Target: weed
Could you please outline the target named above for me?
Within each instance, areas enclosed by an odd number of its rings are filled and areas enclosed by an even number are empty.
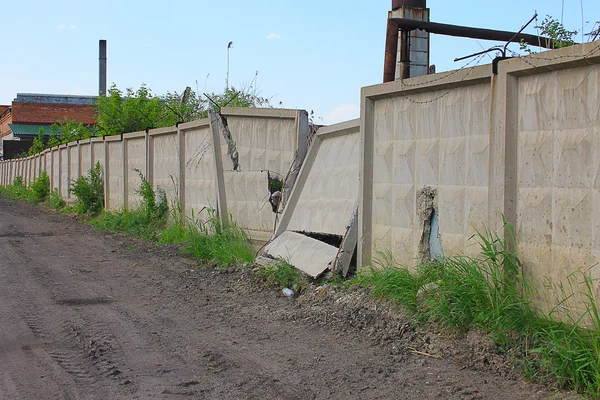
[[[50,192],[50,180],[46,172],[47,171],[43,171],[37,179],[31,184],[31,188],[35,202],[41,202],[47,200],[49,196]]]
[[[65,202],[63,198],[61,196],[58,190],[59,189],[55,189],[49,193],[48,202],[51,207],[55,209],[61,209],[65,207]]]
[[[138,173],[141,181],[140,188],[135,192],[142,197],[142,208],[149,220],[153,219],[164,220],[168,213],[168,207],[165,190],[158,188],[155,192],[151,184],[138,168],[133,170]]]
[[[87,176],[81,176],[76,180],[72,182],[72,186],[69,191],[76,196],[76,208],[78,213],[87,213],[98,214],[104,209],[104,184],[102,178],[102,168],[99,162],[91,169],[90,169]]]
[[[119,211],[106,211],[98,216],[91,222],[94,227],[114,231],[120,231],[139,238],[150,241],[157,241],[157,235],[159,230],[162,225],[148,219],[143,210],[135,210],[131,211],[123,209]]]
[[[296,269],[283,259],[280,259],[275,262],[259,269],[257,273],[260,276],[269,284],[278,286],[281,288],[289,288],[297,293],[301,292],[307,281],[307,277],[303,273]]]
[[[223,268],[235,263],[254,262],[255,258],[252,246],[244,231],[236,225],[231,220],[223,221],[216,214],[215,209],[205,209],[208,213],[208,217],[205,221],[198,220],[189,224],[189,236],[183,247],[184,253],[202,262],[213,262],[219,267]]]
[[[164,229],[160,231],[159,238],[159,243],[166,244],[180,244],[185,242],[189,239],[190,235],[190,228],[184,224],[180,223],[172,223],[167,225]]]
[[[585,312],[580,315],[566,308],[567,300],[572,295],[566,295],[556,308],[548,315],[539,314],[531,305],[532,289],[521,275],[521,264],[516,253],[509,251],[505,240],[487,230],[476,235],[482,251],[477,258],[458,256],[438,260],[409,269],[396,265],[390,253],[379,253],[375,268],[358,276],[356,282],[371,289],[374,295],[394,299],[413,314],[420,323],[434,324],[442,329],[459,335],[475,327],[486,331],[502,350],[522,355],[524,360],[523,373],[530,378],[552,378],[562,386],[583,392],[600,399],[600,316],[595,295],[596,282],[586,274],[577,282],[569,281],[573,288],[584,286]],[[561,316],[578,315],[565,322],[552,318],[562,309]],[[510,234],[510,225],[506,229]]]

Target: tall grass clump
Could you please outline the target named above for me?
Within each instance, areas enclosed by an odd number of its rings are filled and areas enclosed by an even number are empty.
[[[50,180],[46,172],[47,171],[43,171],[38,178],[34,180],[30,187],[33,195],[33,200],[36,202],[42,202],[48,200],[50,192]]]
[[[392,255],[383,253],[376,259],[376,267],[359,278],[362,283],[373,288],[376,295],[395,299],[408,310],[418,314],[418,318],[424,321],[436,323],[457,333],[461,333],[473,328],[493,329],[496,334],[514,330],[529,323],[534,314],[525,295],[528,291],[521,275],[521,266],[518,257],[508,250],[506,242],[498,236],[488,231],[477,235],[481,248],[481,252],[478,257],[457,256],[449,258],[443,258],[419,265],[411,270],[395,265]]]
[[[53,208],[59,210],[65,207],[67,205],[57,189],[55,189],[49,193],[48,202],[48,203],[52,209]]]
[[[562,300],[548,315],[537,311],[532,304],[534,291],[522,274],[522,266],[517,254],[509,249],[504,239],[487,230],[476,235],[481,251],[477,257],[457,256],[432,261],[409,269],[396,265],[390,253],[380,253],[372,270],[358,275],[357,282],[370,288],[374,295],[395,300],[415,317],[420,323],[433,324],[443,331],[461,335],[471,329],[480,329],[488,333],[501,350],[518,355],[521,359],[524,372],[530,377],[544,380],[551,379],[562,387],[576,390],[600,399],[600,316],[596,299],[597,281],[586,274],[578,273],[573,276],[584,276],[577,281],[570,279],[570,294],[563,290]],[[577,294],[583,296],[585,305],[583,312],[577,312],[567,307],[568,300]],[[506,230],[510,232],[510,225],[505,225]]]
[[[307,276],[291,265],[286,260],[280,259],[275,262],[267,265],[258,269],[257,274],[265,280],[268,284],[282,288],[290,288],[296,293],[300,293],[307,282]]]
[[[29,187],[26,186],[21,176],[16,176],[11,184],[1,189],[2,194],[7,197],[14,200],[23,200],[32,203],[39,203],[47,200],[50,192],[50,181],[46,172],[44,171],[33,181]]]
[[[98,214],[104,209],[104,184],[102,178],[102,168],[99,162],[89,170],[87,176],[81,176],[76,180],[72,182],[72,186],[69,190],[76,198],[75,207],[78,213],[82,214],[85,213]]]
[[[168,215],[169,209],[166,196],[166,192],[162,188],[153,189],[152,185],[146,178],[138,168],[133,170],[139,174],[141,183],[140,184],[140,188],[135,192],[142,197],[142,203],[140,208],[145,214],[148,220],[164,220]]]
[[[22,176],[16,176],[13,180],[12,184],[7,185],[2,191],[5,196],[12,200],[18,200],[33,201],[33,194],[30,188],[27,187],[24,182]]]
[[[144,210],[140,209],[130,210],[123,209],[116,211],[105,211],[90,222],[95,227],[106,230],[123,232],[129,235],[148,241],[157,241],[159,231],[163,225],[163,221],[156,221],[148,218]]]
[[[254,263],[255,257],[252,245],[245,232],[230,220],[222,220],[216,213],[214,209],[207,208],[208,216],[206,220],[199,220],[189,223],[189,231],[187,239],[183,245],[183,250],[185,254],[194,258],[201,262],[209,263],[213,263],[218,267],[223,268],[235,263]]]
[[[554,289],[562,295],[562,301],[550,311],[549,318],[539,325],[538,329],[532,332],[532,344],[527,353],[528,370],[535,376],[550,377],[559,383],[561,387],[574,389],[587,394],[594,398],[600,398],[600,318],[596,293],[598,281],[585,272],[578,271],[570,275],[567,279],[568,292],[562,285],[554,285]],[[566,305],[569,299],[577,295],[583,297],[584,311],[576,313]],[[560,316],[560,320],[552,318],[555,314]]]

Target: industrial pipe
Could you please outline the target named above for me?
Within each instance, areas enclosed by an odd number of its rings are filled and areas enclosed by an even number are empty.
[[[391,82],[395,80],[395,75],[396,65],[398,46],[398,24],[391,19],[388,19],[387,24],[386,38],[384,62],[384,68],[383,81],[384,83]]]
[[[475,39],[487,40],[519,43],[523,40],[530,45],[553,49],[553,41],[549,38],[523,33],[477,28],[423,21],[403,18],[391,18],[397,24],[398,29],[413,30],[423,30],[429,33],[460,37],[465,37]]]

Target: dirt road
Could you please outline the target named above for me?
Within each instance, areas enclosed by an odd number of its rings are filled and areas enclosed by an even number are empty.
[[[118,399],[122,398],[277,399],[414,399],[434,398],[531,399],[540,397],[531,386],[487,372],[470,369],[456,361],[440,360],[399,349],[392,341],[375,340],[362,332],[369,326],[342,330],[339,324],[315,323],[301,301],[287,298],[252,281],[250,272],[244,268],[216,271],[206,268],[194,269],[194,262],[178,256],[173,247],[159,247],[96,231],[70,217],[49,214],[34,206],[0,199],[0,399]]]

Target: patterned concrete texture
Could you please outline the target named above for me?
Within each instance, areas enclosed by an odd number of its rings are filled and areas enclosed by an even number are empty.
[[[417,192],[427,186],[436,186],[438,193],[436,211],[440,220],[440,234],[443,239],[444,250],[450,254],[468,250],[468,240],[476,228],[480,230],[488,215],[488,191],[490,112],[490,85],[473,85],[457,88],[447,94],[444,89],[421,94],[385,99],[375,102],[373,140],[374,149],[372,206],[373,222],[372,254],[392,248],[397,256],[397,261],[403,264],[412,264],[417,258],[418,248],[422,233],[416,210]]]
[[[600,41],[501,62],[495,75],[490,65],[363,88],[361,131],[363,141],[361,170],[359,259],[362,266],[370,264],[380,252],[391,252],[397,263],[411,267],[419,262],[418,249],[424,238],[424,228],[415,199],[424,187],[435,188],[434,213],[439,223],[439,235],[444,255],[474,254],[480,249],[468,239],[485,227],[502,234],[500,219],[502,213],[515,228],[518,250],[527,274],[540,289],[549,281],[562,282],[576,271],[590,271],[595,278],[600,277],[600,175]]]

